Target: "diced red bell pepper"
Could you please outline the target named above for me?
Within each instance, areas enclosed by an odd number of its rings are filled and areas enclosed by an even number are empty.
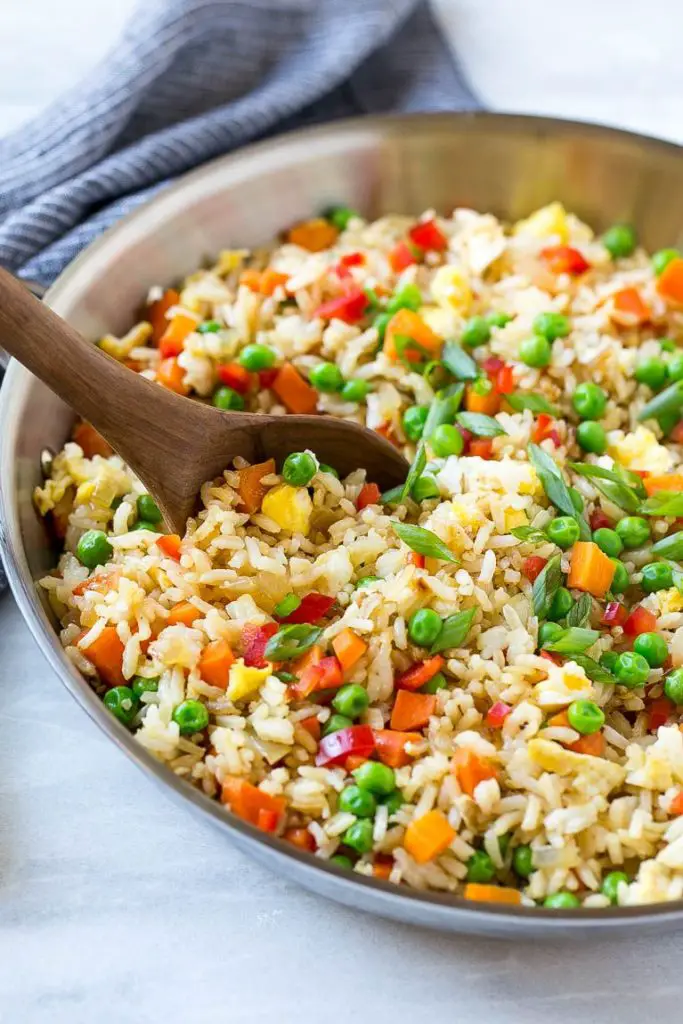
[[[512,366],[504,365],[499,371],[494,381],[494,389],[498,394],[505,395],[511,394],[515,389],[514,372]]]
[[[411,552],[408,556],[408,563],[411,564],[417,568],[421,569],[425,568],[426,561],[426,557],[422,554],[415,552]]]
[[[269,639],[277,632],[278,628],[275,623],[267,623],[263,625],[256,625],[247,623],[243,627],[241,636],[244,662],[246,666],[264,668],[267,663],[264,656],[265,648]]]
[[[280,371],[279,367],[269,368],[258,372],[259,385],[261,389],[270,389]]]
[[[525,560],[522,567],[522,571],[528,580],[533,583],[545,566],[548,560],[540,556],[532,555]]]
[[[335,602],[335,598],[314,592],[303,597],[298,607],[291,613],[280,621],[289,624],[315,624],[327,614]]]
[[[184,349],[184,339],[171,337],[167,338],[162,338],[159,343],[158,348],[161,358],[164,359],[176,357],[182,353]]]
[[[365,262],[365,255],[361,252],[353,252],[344,255],[340,258],[339,265],[347,268],[355,266],[362,266]]]
[[[487,460],[492,457],[492,440],[489,438],[475,438],[469,443],[468,454],[474,457],[478,457],[482,459]]]
[[[544,248],[540,253],[540,257],[554,274],[568,273],[574,275],[581,274],[590,268],[590,264],[585,259],[583,255],[576,249],[566,245],[559,245]]]
[[[669,436],[671,440],[675,443],[679,444],[683,444],[683,420],[675,425],[671,431]]]
[[[422,249],[427,250],[443,251],[447,248],[448,240],[434,220],[417,222],[408,232],[411,241]]]
[[[591,530],[594,532],[602,528],[613,528],[613,520],[605,514],[601,509],[597,508],[589,515],[589,522]]]
[[[348,755],[353,754],[369,757],[376,747],[372,729],[366,725],[355,725],[334,732],[321,739],[316,757],[316,766],[325,766],[343,763]]]
[[[670,805],[669,813],[673,815],[679,815],[683,814],[683,789],[675,796]]]
[[[540,413],[537,417],[532,435],[532,439],[536,444],[540,444],[544,440],[549,437],[550,432],[554,423],[553,417],[545,413]]]
[[[456,424],[456,428],[461,434],[463,438],[464,447],[463,448],[463,454],[468,454],[470,445],[475,436],[472,433],[472,432],[461,426]]]
[[[436,655],[424,661],[416,663],[410,667],[407,671],[398,676],[395,682],[397,688],[412,690],[417,690],[431,679],[440,671],[444,664],[444,658],[440,655]]]
[[[648,724],[648,731],[654,732],[666,723],[673,713],[675,709],[675,705],[666,696],[661,696],[649,702],[647,706]]]
[[[616,626],[624,626],[628,616],[628,611],[619,601],[610,601],[605,608],[601,620],[601,624],[606,625],[612,628]]]
[[[290,686],[290,696],[296,700],[303,700],[312,693],[327,690],[338,689],[343,683],[343,673],[340,662],[335,656],[326,656],[315,664],[310,665],[303,670],[298,681]]]
[[[482,367],[492,381],[495,381],[495,378],[501,369],[506,365],[503,360],[496,356],[489,356],[482,362]]]
[[[360,288],[353,288],[343,295],[322,304],[314,311],[314,316],[324,319],[338,319],[350,324],[355,324],[362,318],[369,303],[367,296]]]
[[[548,661],[557,666],[562,665],[563,661],[561,656],[552,652],[545,650],[540,650],[540,657]]]
[[[491,707],[487,713],[486,718],[486,724],[493,728],[501,728],[505,719],[512,711],[512,707],[501,701],[496,701]]]
[[[259,808],[256,823],[258,828],[266,832],[274,832],[277,830],[280,816],[275,810],[264,808]]]
[[[656,631],[657,621],[656,616],[641,606],[637,606],[631,613],[626,620],[624,624],[624,633],[629,636],[635,637],[643,633]]]
[[[365,483],[359,493],[356,502],[357,511],[360,511],[370,505],[378,503],[381,495],[379,487],[374,483]]]
[[[235,362],[227,364],[220,364],[217,368],[217,373],[221,383],[231,388],[235,391],[241,394],[246,394],[251,388],[254,381],[254,377],[251,373],[238,363]]]
[[[392,270],[397,273],[416,263],[415,255],[409,245],[404,241],[399,241],[390,252],[388,258]]]

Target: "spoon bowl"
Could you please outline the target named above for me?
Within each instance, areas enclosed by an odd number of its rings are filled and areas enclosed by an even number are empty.
[[[0,269],[0,340],[4,348],[92,425],[131,468],[155,500],[170,530],[183,534],[188,517],[194,512],[201,484],[220,475],[237,455],[256,463],[272,456],[278,465],[292,452],[309,449],[343,476],[359,468],[365,468],[369,479],[386,488],[404,480],[409,465],[397,449],[375,432],[350,421],[320,415],[272,415],[224,411],[202,402],[185,398],[135,373],[85,340],[60,317],[33,297],[18,280]]]

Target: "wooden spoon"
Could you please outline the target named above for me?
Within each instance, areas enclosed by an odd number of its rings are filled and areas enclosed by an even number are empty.
[[[222,474],[236,455],[256,463],[273,456],[278,466],[288,454],[308,448],[343,476],[358,468],[366,469],[369,480],[386,487],[405,481],[408,466],[400,452],[375,432],[348,421],[320,415],[295,415],[279,416],[223,411],[204,403],[182,397],[128,369],[82,337],[6,271],[0,269],[0,344],[95,428],[130,467],[156,501],[169,528],[183,535],[188,517],[194,512],[201,484]]]

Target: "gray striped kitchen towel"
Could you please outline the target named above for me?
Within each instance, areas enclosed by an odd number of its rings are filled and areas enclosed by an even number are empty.
[[[295,127],[369,112],[466,109],[477,106],[434,22],[428,4],[416,0],[143,0],[104,63],[32,122],[0,141],[0,263],[22,277],[49,284],[82,248],[106,228],[179,175],[205,161],[257,139]]]

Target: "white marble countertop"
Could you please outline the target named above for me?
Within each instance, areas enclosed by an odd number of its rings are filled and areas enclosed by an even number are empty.
[[[530,945],[445,937],[352,913],[293,887],[237,854],[222,837],[164,797],[98,731],[58,683],[28,633],[9,595],[0,599],[0,1022],[4,1024],[145,1024],[167,1020],[227,1022],[231,1024],[341,1022],[350,1018],[404,1024],[417,1020],[528,1024],[573,1022],[578,1018],[602,1024],[636,1024],[645,1015],[664,1024],[679,1019],[683,984],[678,940],[634,937],[614,943]],[[683,10],[674,2],[622,4],[621,0],[575,0],[570,6],[551,0],[437,0],[462,63],[484,100],[491,106],[608,121],[682,140],[683,66],[679,55]],[[107,4],[83,0],[8,0],[0,6],[0,134],[24,120],[96,62],[110,45],[133,0]]]

